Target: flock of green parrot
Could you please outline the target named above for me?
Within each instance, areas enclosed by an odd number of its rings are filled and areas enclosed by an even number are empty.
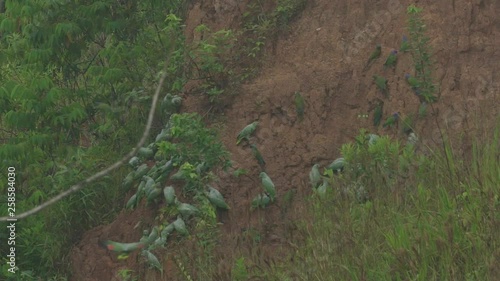
[[[345,164],[345,159],[342,157],[336,159],[330,164],[326,166],[322,175],[319,169],[319,164],[314,164],[309,174],[309,180],[314,192],[316,192],[319,196],[323,196],[327,191],[329,184],[326,176],[322,176],[328,174],[328,170],[332,171],[332,173],[339,173],[343,171]]]
[[[374,74],[373,79],[374,83],[379,91],[383,94],[384,98],[389,98],[388,80],[383,76]],[[380,100],[376,104],[374,109],[373,124],[376,127],[381,126],[384,108],[384,102]],[[412,90],[419,98],[421,97],[419,80],[409,74],[405,74],[405,79]],[[398,60],[398,50],[392,50],[386,59],[383,65],[384,69],[395,68]],[[382,125],[385,128],[390,128],[397,125],[401,117],[401,112],[396,112],[386,118]],[[377,45],[366,63],[364,70],[366,70],[378,59],[379,59],[382,53],[382,49],[381,45]],[[406,116],[403,121],[403,132],[408,133],[406,134],[412,133],[412,121],[410,116]],[[407,37],[404,35],[399,52],[404,53],[408,52],[410,49],[410,44]],[[425,115],[426,103],[421,100],[421,104],[419,110],[419,116]]]
[[[170,176],[174,168],[174,159],[165,160],[154,152],[155,143],[171,139],[169,124],[158,134],[154,142],[147,147],[140,148],[137,155],[129,160],[129,165],[135,169],[124,180],[124,187],[130,187],[134,181],[140,181],[137,191],[129,200],[126,205],[127,208],[135,208],[144,197],[148,203],[157,202],[162,194],[166,205],[174,208],[177,212],[177,218],[165,227],[154,227],[151,232],[145,231],[144,235],[138,242],[124,243],[109,240],[98,242],[102,247],[126,257],[129,253],[140,249],[152,266],[162,271],[161,264],[151,251],[158,247],[164,247],[168,237],[175,231],[181,235],[190,235],[185,222],[190,217],[199,215],[200,211],[193,205],[181,202],[176,198],[174,186],[170,185],[160,188],[161,184],[169,178],[173,181],[183,180],[187,177],[181,169],[176,173]],[[266,162],[256,145],[250,142],[250,138],[255,132],[260,122],[256,121],[244,127],[236,137],[236,145],[240,145],[243,141],[248,144],[261,170],[259,176],[263,190],[252,200],[251,209],[264,208],[276,200],[277,193],[275,185],[265,170]],[[329,185],[326,175],[333,173],[341,173],[346,163],[344,158],[338,158],[324,168],[322,175],[319,164],[314,164],[309,174],[310,183],[314,191],[321,195],[325,194]],[[212,205],[219,209],[229,210],[230,208],[219,191],[208,184],[203,193]],[[305,105],[304,98],[300,92],[294,92],[294,101],[298,120],[303,122]],[[373,79],[376,86],[387,99],[389,97],[388,80],[382,76],[374,74]],[[392,50],[383,64],[384,69],[395,68],[398,58],[398,50]],[[380,101],[375,107],[373,125],[378,128],[382,120],[384,103]],[[177,96],[172,96],[162,102],[162,108],[168,110],[179,106],[181,101]],[[382,46],[378,44],[365,65],[365,71],[382,55]],[[405,79],[413,91],[419,96],[419,80],[406,74]],[[382,127],[391,127],[397,124],[401,114],[397,112],[387,118],[384,122]],[[399,52],[407,52],[410,48],[408,40],[404,35]],[[406,120],[403,130],[407,133],[412,134],[410,125],[411,120]],[[144,162],[153,158],[157,161],[152,168]],[[373,144],[379,136],[371,134],[369,138],[369,144]],[[205,169],[203,163],[196,167],[196,172],[202,173]],[[426,104],[422,103],[419,112],[425,113]]]
[[[276,189],[274,183],[265,171],[265,165],[266,163],[256,145],[250,142],[250,137],[255,131],[258,125],[258,121],[256,121],[244,127],[237,136],[236,144],[239,145],[244,139],[248,143],[252,151],[252,153],[255,158],[261,169],[261,172],[259,176],[261,178],[261,182],[264,192],[259,194],[252,200],[251,209],[259,208],[263,208],[267,206],[271,203],[275,201],[276,197]]]
[[[262,171],[260,175],[264,192],[256,196],[252,202],[252,208],[264,207],[275,200],[276,192],[274,184],[265,171],[265,167],[266,163],[256,145],[251,143],[249,138],[256,130],[258,122],[256,121],[243,128],[237,136],[237,140],[236,144],[238,145],[245,139],[250,145],[253,154]],[[319,164],[315,164],[309,174],[312,187],[321,194],[325,192],[328,185],[326,178],[322,176],[319,170]],[[298,120],[303,122],[304,116],[305,102],[301,92],[294,92],[294,101]],[[385,77],[378,75],[374,75],[373,79],[377,87],[387,99],[389,96],[388,82]],[[392,50],[386,59],[383,65],[384,69],[395,68],[398,60],[398,50]],[[373,124],[376,128],[382,123],[383,109],[384,104],[381,100],[375,107]],[[329,165],[325,167],[325,170],[331,170],[336,173],[340,173],[343,169],[345,164],[344,158],[338,158]],[[382,46],[378,44],[365,65],[365,71],[382,55]],[[384,121],[382,125],[385,128],[396,126],[401,116],[400,112],[395,112]],[[406,80],[414,92],[418,95],[419,85],[418,79],[412,77],[408,74],[405,75]],[[399,52],[405,53],[410,49],[410,45],[406,36],[403,37]],[[406,133],[412,133],[410,117],[406,117],[403,123],[403,131]],[[370,144],[374,143],[379,136],[374,135],[370,135]]]
[[[148,203],[157,202],[162,193],[167,206],[174,207],[178,214],[175,220],[163,228],[154,227],[152,231],[146,235],[138,242],[122,243],[110,240],[98,242],[102,247],[119,254],[121,258],[126,258],[130,252],[141,250],[151,265],[162,271],[161,265],[156,257],[151,251],[166,244],[168,236],[175,231],[181,235],[189,235],[185,220],[200,214],[199,209],[191,204],[180,202],[175,195],[175,188],[171,185],[165,186],[162,190],[160,186],[168,177],[173,181],[184,180],[187,176],[181,168],[171,176],[175,159],[163,160],[154,152],[154,144],[159,141],[170,140],[168,125],[156,138],[154,143],[139,149],[137,156],[130,159],[129,165],[136,170],[127,175],[123,183],[125,187],[130,187],[134,181],[141,180],[137,191],[126,204],[126,208],[135,208],[144,197]],[[237,146],[243,141],[249,142],[254,156],[262,170],[259,176],[264,191],[253,199],[251,209],[265,207],[276,200],[276,189],[274,183],[265,171],[265,162],[256,145],[250,143],[250,138],[258,126],[258,120],[244,127],[237,136]],[[229,210],[230,208],[219,191],[208,184],[203,193],[212,205],[220,209]],[[151,169],[146,163],[140,163],[153,158],[157,161]],[[201,163],[195,170],[200,173],[205,170]]]
[[[170,185],[160,188],[169,179],[173,182],[186,180],[190,176],[183,169],[179,168],[177,172],[173,173],[174,169],[179,166],[179,159],[165,159],[166,157],[157,150],[157,142],[173,140],[170,133],[170,123],[168,123],[164,129],[157,136],[154,142],[145,147],[139,149],[137,155],[131,158],[128,163],[134,170],[125,177],[122,185],[126,188],[130,188],[134,182],[139,182],[136,193],[130,198],[126,204],[126,209],[134,209],[144,198],[148,204],[164,200],[167,206],[177,215],[176,219],[165,226],[155,226],[150,233],[145,234],[138,242],[127,243],[123,243],[110,240],[104,241],[100,241],[99,244],[110,251],[118,253],[120,259],[127,258],[129,253],[138,250],[144,255],[151,265],[162,271],[161,265],[156,257],[152,252],[156,248],[165,246],[168,238],[174,231],[183,236],[190,235],[186,223],[191,217],[200,215],[199,209],[193,205],[179,201],[176,195],[174,186]],[[199,195],[205,196],[214,207],[227,210],[231,209],[225,201],[221,193],[215,188],[207,184]],[[204,162],[195,167],[194,171],[200,176],[208,170]],[[248,136],[251,132],[242,134]]]

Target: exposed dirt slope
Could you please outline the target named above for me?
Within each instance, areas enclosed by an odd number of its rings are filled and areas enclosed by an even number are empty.
[[[399,129],[374,129],[372,118],[375,102],[384,101],[384,118],[397,111],[404,116],[417,112],[419,102],[404,80],[404,73],[413,73],[413,63],[409,54],[400,54],[396,69],[383,70],[383,61],[392,49],[398,49],[405,31],[406,7],[413,2],[423,8],[436,64],[435,76],[440,88],[440,100],[435,104],[435,116],[430,109],[427,117],[418,121],[415,130],[422,142],[421,146],[439,144],[439,132],[436,127],[434,115],[443,128],[451,129],[458,149],[465,151],[470,149],[471,139],[481,128],[493,128],[500,104],[500,75],[498,63],[500,59],[500,2],[491,0],[417,1],[311,0],[300,18],[290,26],[290,32],[267,50],[264,66],[259,76],[241,87],[240,94],[225,111],[223,141],[231,152],[235,167],[249,169],[249,177],[235,178],[221,175],[220,189],[232,207],[232,211],[221,215],[222,227],[219,270],[221,279],[226,279],[235,257],[251,251],[243,233],[253,226],[261,231],[264,246],[261,254],[263,262],[276,257],[281,245],[286,245],[287,215],[280,207],[285,207],[283,201],[263,212],[248,212],[250,201],[258,192],[258,167],[248,147],[235,145],[235,135],[248,123],[259,119],[259,128],[252,140],[259,147],[267,162],[266,170],[276,184],[280,197],[293,188],[299,191],[293,206],[299,207],[301,197],[308,192],[307,175],[313,163],[327,164],[338,156],[341,144],[351,140],[362,127],[380,134],[387,134],[405,138]],[[73,256],[74,280],[111,280],[123,266],[103,250],[98,249],[96,241],[101,235],[120,240],[119,233],[135,233],[130,238],[140,238],[140,230],[133,229],[134,223],[128,223],[128,214],[123,214],[113,224],[118,228],[102,227],[88,232],[76,247]],[[187,36],[192,39],[192,28],[201,23],[218,28],[235,27],[245,6],[236,0],[212,0],[208,1],[195,1],[187,22]],[[302,123],[298,121],[293,101],[294,91],[301,91],[306,99],[305,117]],[[372,81],[373,74],[381,74],[389,79],[390,97],[386,98],[378,91]],[[382,45],[383,56],[365,72],[363,69],[369,55],[378,43]],[[196,96],[188,96],[185,107],[187,111],[207,110],[200,107]],[[171,260],[166,260],[164,280],[176,280],[167,278],[174,268]],[[125,265],[140,272],[145,268],[131,259]],[[369,118],[358,117],[368,113]]]

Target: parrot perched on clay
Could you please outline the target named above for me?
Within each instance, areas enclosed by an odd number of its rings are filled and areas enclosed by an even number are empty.
[[[304,112],[305,104],[304,99],[300,92],[295,92],[294,100],[295,102],[296,110],[299,121],[302,121],[304,116]]]
[[[395,67],[395,66],[397,62],[397,55],[398,51],[393,49],[387,58],[384,64],[384,68]]]
[[[377,59],[381,56],[381,46],[382,45],[378,44],[375,49],[370,56],[367,63],[366,64],[365,69],[366,69]]]
[[[418,89],[420,86],[420,84],[417,78],[413,77],[409,74],[407,74],[409,73],[405,74],[405,79],[411,88],[414,90]]]
[[[184,217],[187,218],[193,215],[194,215],[198,214],[199,210],[194,206],[187,203],[179,203],[177,207],[178,212]]]
[[[265,191],[269,196],[271,199],[271,201],[274,201],[276,195],[276,191],[275,186],[271,179],[270,178],[265,172],[261,172],[259,176],[262,180],[262,184]]]
[[[182,99],[180,96],[168,93],[164,98],[160,104],[161,111],[166,114],[170,114],[174,113],[178,111],[182,103]]]
[[[399,112],[397,112],[387,118],[383,125],[384,128],[389,127],[390,127],[394,126],[397,122],[399,118]]]
[[[227,203],[225,202],[223,197],[221,193],[216,189],[210,186],[208,186],[208,190],[210,190],[206,193],[209,200],[213,205],[222,209],[228,210],[230,209]]]
[[[178,216],[176,221],[175,221],[172,223],[175,229],[179,234],[184,235],[189,235],[189,233],[186,227],[186,225],[183,219],[179,216]]]
[[[143,253],[144,257],[145,255],[147,259],[150,265],[151,265],[160,271],[163,272],[163,268],[160,262],[156,256],[148,250],[145,250]]]
[[[326,170],[331,170],[336,173],[343,171],[345,164],[345,159],[343,157],[335,159],[332,163],[325,167]]]
[[[135,156],[131,158],[128,163],[131,167],[135,169],[136,168],[140,165],[141,162],[139,157]]]
[[[406,52],[410,49],[410,45],[408,39],[405,35],[403,35],[402,40],[402,42],[400,48],[400,52]]]
[[[313,188],[313,189],[317,188],[321,180],[321,174],[319,170],[319,164],[314,164],[309,174],[310,182]]]
[[[265,167],[266,163],[263,158],[260,152],[254,144],[249,145],[251,146],[252,152],[258,163],[262,170]]]
[[[326,193],[329,186],[328,183],[329,182],[325,179],[321,185],[316,189],[315,190],[320,197],[324,197],[324,196]]]
[[[375,145],[377,141],[378,141],[380,137],[378,135],[374,134],[369,134],[366,138],[368,141],[369,146]]]
[[[253,210],[257,208],[265,208],[271,201],[271,199],[264,193],[262,194],[258,194],[252,201],[251,206],[251,210]]]
[[[156,136],[155,141],[156,142],[164,141],[168,141],[171,137],[170,132],[170,130],[166,129],[162,129],[162,131]]]
[[[375,127],[378,127],[380,124],[382,118],[383,110],[383,104],[381,101],[375,108],[374,112],[374,116],[373,123]]]
[[[381,76],[377,75],[373,75],[373,79],[378,89],[387,97],[388,95],[388,88],[387,83],[388,83],[387,79]]]
[[[173,186],[166,186],[163,191],[166,203],[169,205],[171,205],[175,203],[176,196],[175,194],[175,190]]]
[[[256,121],[252,123],[243,128],[240,132],[237,137],[237,141],[236,143],[237,145],[244,139],[248,140],[249,136],[254,133],[258,124],[258,121]]]

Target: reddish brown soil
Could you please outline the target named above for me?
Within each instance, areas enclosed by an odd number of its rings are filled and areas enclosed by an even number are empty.
[[[500,2],[493,0],[415,1],[311,0],[302,14],[290,27],[289,33],[280,37],[266,52],[264,66],[256,78],[242,86],[237,97],[224,111],[222,140],[231,152],[235,167],[250,170],[249,177],[236,178],[222,173],[219,188],[233,209],[220,215],[221,231],[217,280],[229,280],[229,272],[236,258],[257,252],[260,260],[257,265],[264,265],[279,257],[288,246],[290,219],[280,202],[264,211],[249,212],[250,201],[259,191],[258,177],[259,169],[248,147],[235,145],[235,135],[248,123],[259,119],[259,127],[252,141],[257,144],[267,162],[266,170],[276,184],[279,197],[292,189],[298,190],[293,206],[295,210],[301,207],[301,198],[308,193],[307,175],[313,163],[326,164],[338,156],[340,146],[358,134],[360,128],[367,128],[373,132],[403,138],[403,134],[397,129],[375,129],[372,125],[372,116],[375,103],[379,100],[384,100],[384,118],[397,110],[404,116],[417,112],[419,102],[404,81],[404,73],[413,73],[410,54],[400,54],[396,69],[383,70],[382,64],[391,49],[398,49],[405,30],[406,8],[412,2],[423,8],[436,64],[434,75],[440,88],[440,99],[426,118],[418,120],[415,130],[422,142],[421,146],[435,147],[440,140],[436,120],[452,134],[458,152],[467,152],[474,137],[480,137],[477,132],[494,127],[500,104],[500,47]],[[118,269],[129,268],[139,274],[147,267],[134,256],[121,263],[111,254],[97,246],[97,239],[109,239],[127,242],[136,241],[151,220],[152,211],[145,208],[120,214],[113,223],[87,232],[72,253],[74,280],[116,280]],[[189,40],[195,39],[192,29],[203,22],[214,29],[235,28],[246,6],[235,0],[195,1],[189,15],[186,32]],[[176,280],[177,267],[170,258],[164,261],[165,272],[163,278],[150,272],[142,280]],[[305,119],[301,123],[297,119],[292,98],[295,91],[301,91],[306,99]],[[375,73],[389,78],[390,98],[384,98],[371,81]],[[383,56],[366,71],[362,70],[368,57],[378,42],[383,45]],[[245,231],[253,227],[262,233],[262,248],[252,249]],[[198,96],[188,96],[184,108],[188,111],[204,111]],[[146,223],[134,229],[135,223],[145,219]],[[357,117],[369,113],[369,119]]]

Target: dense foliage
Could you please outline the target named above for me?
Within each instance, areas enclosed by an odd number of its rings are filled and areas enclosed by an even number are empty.
[[[17,211],[29,209],[103,167],[122,153],[128,151],[138,138],[150,101],[150,93],[170,52],[169,80],[164,90],[175,92],[183,88],[184,78],[176,65],[184,63],[183,55],[177,51],[182,41],[180,15],[185,10],[184,1],[5,1],[5,12],[0,15],[1,48],[0,85],[0,100],[1,144],[0,148],[1,170],[6,171],[7,166],[15,166],[17,173],[16,192]],[[72,196],[41,214],[18,223],[17,267],[32,270],[22,273],[27,276],[47,276],[64,269],[69,264],[63,260],[70,246],[86,228],[99,223],[116,209],[117,203],[122,200],[120,186],[122,171]],[[6,173],[2,172],[0,177],[3,183]],[[2,198],[7,194],[1,187]]]

